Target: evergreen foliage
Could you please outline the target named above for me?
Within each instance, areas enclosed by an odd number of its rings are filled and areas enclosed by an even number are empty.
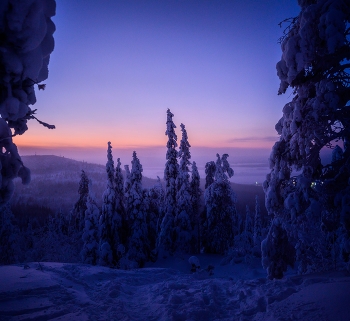
[[[166,252],[172,252],[174,249],[174,237],[173,233],[174,227],[174,220],[176,213],[176,192],[177,194],[176,181],[179,170],[178,162],[177,161],[178,153],[176,149],[177,145],[177,137],[175,133],[175,129],[176,127],[172,119],[174,115],[173,115],[168,108],[167,113],[166,131],[165,133],[168,137],[167,145],[166,161],[164,173],[164,179],[166,184],[165,189],[165,206],[164,210],[165,214],[161,226],[161,230],[158,239],[158,250],[165,253]]]
[[[193,246],[193,229],[192,227],[194,223],[192,203],[191,198],[189,166],[191,165],[190,160],[191,156],[189,148],[191,147],[188,141],[187,131],[182,123],[180,126],[182,131],[182,138],[180,144],[178,156],[179,156],[180,160],[178,175],[176,179],[177,188],[176,199],[176,213],[174,221],[174,232],[175,242],[174,246],[176,250],[186,253],[191,253]]]
[[[216,166],[214,161],[211,161],[206,163],[205,168],[206,179],[205,188],[206,189],[214,182],[214,178],[215,174]]]
[[[29,169],[25,167],[18,152],[17,147],[13,142],[12,137],[23,134],[28,130],[27,121],[33,118],[46,127],[52,129],[56,127],[40,121],[34,116],[36,110],[32,110],[30,106],[36,104],[36,95],[34,87],[37,83],[39,88],[43,88],[44,84],[39,84],[48,77],[48,66],[50,59],[50,55],[54,48],[53,34],[55,30],[55,26],[51,19],[55,12],[55,1],[46,2],[42,1],[32,2],[15,2],[2,1],[0,7],[0,28],[1,32],[0,51],[1,76],[0,81],[0,197],[0,207],[10,200],[14,190],[13,179],[17,177],[21,178],[23,184],[28,184],[31,178]]]
[[[233,171],[229,166],[227,160],[228,155],[226,154],[221,157],[217,153],[217,160],[215,166],[216,167],[215,171],[214,182],[205,190],[205,203],[207,211],[207,225],[203,242],[206,253],[210,253],[225,254],[233,245],[234,236],[238,233],[237,223],[236,198],[228,179],[228,178],[233,176]]]
[[[281,39],[282,55],[281,59],[277,64],[277,71],[280,81],[279,95],[285,93],[288,87],[292,88],[294,97],[283,109],[283,115],[276,125],[276,130],[280,137],[279,141],[275,143],[270,158],[271,171],[263,185],[266,196],[266,209],[280,223],[271,225],[271,229],[286,232],[288,242],[296,248],[295,256],[290,250],[288,257],[280,251],[276,251],[268,260],[276,260],[276,265],[285,266],[296,259],[300,264],[299,268],[300,272],[306,272],[317,268],[325,257],[331,256],[337,242],[334,238],[336,230],[342,226],[338,213],[342,212],[344,204],[342,200],[349,185],[350,169],[350,151],[348,144],[350,137],[349,125],[350,117],[349,109],[350,91],[349,83],[350,33],[349,29],[350,17],[350,3],[339,0],[320,0],[316,1],[299,1],[301,12],[292,22]],[[333,155],[333,162],[327,165],[321,164],[320,151],[331,146],[336,142],[343,142],[344,148],[343,154],[337,147]],[[271,277],[280,277],[284,270],[282,267],[278,272],[268,272]],[[349,229],[345,227],[344,241],[350,234]],[[297,173],[295,177],[290,176],[293,171]],[[340,202],[333,202],[336,198]],[[272,235],[270,230],[268,238]]]
[[[113,158],[112,153],[112,147],[110,142],[108,142],[107,157],[106,169],[107,175],[107,187],[103,195],[102,213],[101,214],[103,218],[101,223],[105,225],[100,227],[101,232],[103,229],[104,231],[101,235],[101,243],[109,243],[112,253],[114,266],[118,260],[117,250],[118,246],[121,242],[120,235],[122,228],[122,219],[121,215],[117,212],[116,208],[117,204],[117,197],[115,187],[115,171]],[[112,262],[108,262],[109,266]]]
[[[137,156],[135,151],[133,152],[132,167],[130,177],[131,186],[126,198],[126,206],[129,220],[130,232],[130,236],[128,240],[127,255],[128,259],[137,263],[139,267],[142,267],[147,260],[150,252],[150,246],[148,238],[148,228],[146,223],[147,209],[144,197],[144,192],[142,188],[142,166]]]
[[[131,172],[128,165],[125,165],[125,180],[122,173],[120,160],[118,157],[116,169],[114,165],[111,142],[108,142],[106,167],[107,185],[103,195],[101,209],[97,204],[92,192],[91,185],[85,171],[81,171],[79,186],[79,199],[68,217],[61,209],[54,215],[49,215],[49,219],[37,223],[30,221],[25,234],[20,240],[21,249],[15,253],[21,253],[21,260],[57,261],[76,262],[80,259],[85,263],[126,269],[143,266],[147,260],[156,260],[158,253],[164,257],[175,252],[180,254],[205,251],[209,253],[227,254],[237,252],[237,244],[243,255],[252,245],[252,224],[248,213],[244,224],[243,220],[239,221],[236,209],[236,197],[232,190],[229,179],[234,174],[228,162],[228,155],[217,155],[217,162],[208,162],[206,168],[208,186],[205,195],[206,216],[202,219],[204,205],[201,197],[200,178],[196,162],[191,163],[190,146],[185,126],[181,123],[182,139],[177,153],[177,139],[174,129],[176,128],[172,120],[173,115],[168,109],[167,116],[167,129],[168,141],[167,160],[164,174],[166,186],[165,190],[158,176],[158,183],[149,190],[142,187],[142,166],[135,152],[133,152]],[[239,239],[239,243],[234,244],[234,238]],[[236,238],[241,232],[241,238]]]

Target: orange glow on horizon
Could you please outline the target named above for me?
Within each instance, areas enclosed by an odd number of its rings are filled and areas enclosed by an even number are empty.
[[[58,149],[70,148],[87,149],[106,149],[109,140],[112,144],[112,148],[125,149],[166,148],[167,137],[162,135],[157,135],[147,132],[140,137],[141,128],[137,134],[129,135],[129,130],[117,130],[109,132],[99,131],[95,133],[92,131],[61,128],[62,129],[48,130],[40,127],[38,128],[31,128],[26,134],[13,137],[14,143],[19,147],[27,148]],[[271,149],[275,142],[278,141],[278,136],[268,136],[262,137],[258,136],[250,137],[246,137],[232,133],[229,140],[227,136],[217,135],[220,137],[214,137],[210,135],[189,135],[189,142],[193,148],[232,148],[255,149]],[[181,133],[177,133],[178,138],[177,142],[179,147],[181,140]]]
[[[36,149],[69,149],[73,148],[82,149],[106,149],[108,141],[98,144],[80,144],[77,142],[70,142],[69,144],[61,142],[50,142],[30,140],[26,141],[22,141],[14,140],[14,142],[19,148]],[[264,143],[256,142],[247,144],[242,142],[243,143],[227,144],[202,144],[198,145],[194,144],[191,144],[191,147],[200,148],[229,148],[252,149],[271,149],[274,144],[268,143]],[[126,144],[114,143],[111,139],[112,148],[117,149],[141,149],[166,148],[166,144],[132,144],[124,143]],[[179,144],[177,148],[179,148]]]

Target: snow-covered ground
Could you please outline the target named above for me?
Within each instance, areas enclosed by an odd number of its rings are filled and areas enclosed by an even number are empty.
[[[221,265],[222,256],[199,255],[202,271],[191,273],[187,258],[160,259],[155,263],[149,263],[146,268],[125,271],[96,266],[47,262],[5,266],[0,266],[0,320],[222,320],[318,320],[341,321],[350,320],[350,274],[343,272],[338,272],[299,276],[295,275],[291,272],[283,280],[268,281],[257,259],[248,263]],[[208,265],[214,265],[214,274],[210,276],[207,270]]]

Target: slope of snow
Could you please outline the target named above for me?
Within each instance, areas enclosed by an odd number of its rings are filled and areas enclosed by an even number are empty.
[[[324,273],[315,275],[299,276],[291,274],[282,280],[274,281],[267,280],[258,260],[247,263],[221,265],[222,257],[206,255],[198,255],[203,270],[191,274],[187,257],[161,259],[154,263],[149,263],[146,268],[125,271],[96,266],[47,262],[22,265],[0,266],[0,320],[257,320],[318,320],[349,320],[350,274],[342,272]],[[209,275],[206,268],[210,264],[214,266],[214,275]]]

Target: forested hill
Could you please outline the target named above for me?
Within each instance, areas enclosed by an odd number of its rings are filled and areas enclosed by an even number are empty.
[[[31,156],[22,156],[23,163],[31,170],[31,183],[23,186],[19,178],[15,180],[15,192],[11,202],[15,215],[24,208],[26,209],[26,214],[36,213],[41,212],[44,216],[49,210],[53,214],[61,209],[64,213],[70,211],[77,200],[79,196],[78,191],[81,170],[85,171],[87,175],[92,181],[92,187],[95,194],[98,205],[101,205],[103,192],[105,191],[107,182],[106,170],[104,165],[94,164],[78,161],[63,157],[51,155],[35,155]],[[246,205],[249,205],[251,211],[254,211],[255,201],[255,195],[258,195],[261,201],[263,214],[265,214],[263,203],[264,201],[264,195],[261,186],[232,184],[233,189],[237,196],[237,207],[239,212],[244,213]],[[143,177],[143,188],[150,188],[156,184],[156,180],[151,178]],[[201,180],[202,189],[204,190],[204,186],[205,176]]]
[[[97,202],[101,202],[103,193],[106,187],[106,170],[104,165],[92,164],[52,155],[37,155],[33,156],[22,156],[23,163],[31,170],[31,184],[24,186],[18,178],[15,182],[15,193],[11,203],[18,203],[32,205],[36,205],[49,208],[56,211],[60,209],[64,211],[70,210],[79,196],[78,191],[81,170],[85,171],[87,175],[92,181],[92,187],[96,197]],[[145,177],[143,180],[144,187],[152,187],[157,181]]]

